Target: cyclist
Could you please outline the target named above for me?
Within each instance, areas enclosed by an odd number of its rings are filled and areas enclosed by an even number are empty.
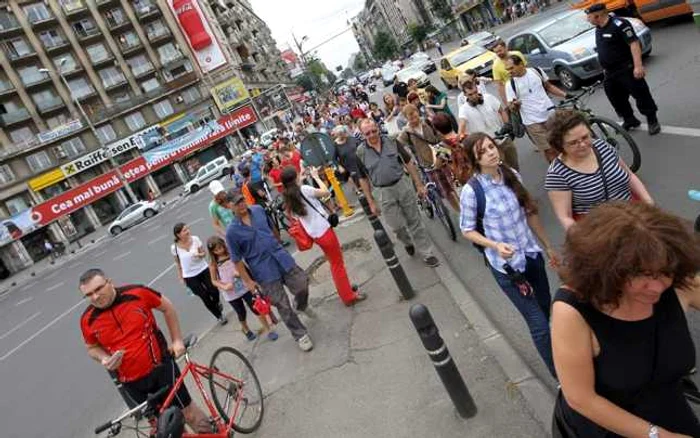
[[[101,269],[93,268],[82,274],[79,280],[79,289],[89,304],[80,319],[80,326],[89,357],[101,363],[110,373],[115,373],[122,386],[120,391],[128,407],[133,408],[146,401],[148,396],[167,386],[172,386],[180,375],[180,371],[174,359],[186,352],[176,311],[170,300],[147,286],[131,285],[116,287]],[[178,391],[173,403],[181,408],[187,424],[198,433],[211,432],[212,426],[207,416],[192,400],[184,384]],[[152,314],[154,309],[162,312],[171,337],[170,349]]]

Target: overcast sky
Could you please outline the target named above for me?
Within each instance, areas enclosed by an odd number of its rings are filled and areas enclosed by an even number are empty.
[[[349,28],[347,22],[361,11],[364,5],[365,0],[251,0],[254,11],[265,21],[270,28],[278,47],[283,50],[291,46],[295,52],[299,52],[294,46],[292,31],[299,41],[305,34],[309,39],[302,44],[305,51],[321,43],[328,38],[344,30]],[[351,30],[349,30],[341,35],[316,49],[319,56],[329,69],[335,72],[335,67],[339,65],[346,67],[351,54],[358,52],[359,48]]]

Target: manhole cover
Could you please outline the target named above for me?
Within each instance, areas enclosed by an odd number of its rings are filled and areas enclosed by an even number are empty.
[[[345,264],[346,268],[359,265],[366,260],[367,254],[372,248],[370,242],[363,238],[359,238],[342,245]],[[330,270],[330,266],[325,257],[322,256],[313,261],[306,271],[310,278],[311,284],[321,284],[332,279]]]

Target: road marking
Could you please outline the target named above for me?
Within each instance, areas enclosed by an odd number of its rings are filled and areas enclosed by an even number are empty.
[[[28,297],[16,303],[15,304],[16,307],[28,302],[34,299],[33,297]]]
[[[204,220],[204,218],[201,218],[201,217],[193,221],[188,223],[189,226],[190,224],[190,226],[200,222]]]
[[[102,251],[101,251],[95,254],[94,257],[99,257],[105,254],[110,250],[107,249]]]
[[[49,292],[58,288],[64,285],[65,283],[66,282],[61,282],[47,288],[45,291],[45,292]]]
[[[55,270],[54,272],[46,276],[45,279],[49,279],[59,274],[60,272],[59,270]]]
[[[113,258],[113,261],[117,261],[121,259],[126,257],[131,254],[131,251],[127,251],[127,252],[121,254]]]
[[[83,301],[81,300],[58,316],[46,325],[40,329],[31,336],[14,348],[8,352],[4,355],[0,357],[0,363],[37,337],[57,323],[61,319],[70,313],[74,310],[79,306],[83,304]]]
[[[168,237],[167,235],[162,235],[148,242],[147,245],[150,246],[155,243],[159,241]]]
[[[152,280],[147,284],[148,287],[152,286],[155,283],[166,274],[173,268],[175,267],[175,263],[173,263],[166,268]]]
[[[191,211],[188,211],[186,210],[176,215],[176,218],[182,219],[190,215],[191,213]]]
[[[80,262],[76,262],[71,264],[67,266],[68,269],[72,269],[76,268],[84,263],[81,260]]]
[[[131,237],[128,239],[120,242],[120,245],[122,245],[135,241],[136,239],[135,237]]]
[[[0,335],[0,340],[4,339],[5,338],[19,329],[37,317],[42,313],[40,311],[30,316],[22,322],[18,324],[13,328],[12,329],[1,336]]]
[[[700,129],[695,128],[679,127],[666,125],[662,124],[661,134],[667,134],[685,136],[696,137],[700,137]],[[642,122],[640,128],[644,129],[648,129],[648,124]]]
[[[18,290],[22,290],[20,291],[26,290],[34,286],[38,283],[38,281],[34,281],[25,285]]]

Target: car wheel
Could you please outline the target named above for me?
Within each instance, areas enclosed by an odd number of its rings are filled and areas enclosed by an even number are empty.
[[[221,174],[222,177],[224,177],[230,174],[231,170],[228,168],[223,168]]]
[[[190,189],[190,193],[195,193],[199,190],[199,186],[197,184],[193,184],[195,185],[192,185]]]
[[[144,216],[145,218],[149,218],[153,217],[156,213],[154,210],[150,209],[149,209],[144,212]]]
[[[446,88],[448,90],[452,89],[453,87],[450,83],[443,78],[441,78],[441,80],[443,84]]]
[[[562,85],[568,90],[577,90],[580,86],[581,80],[572,72],[566,68],[561,68],[557,71],[557,75]]]
[[[110,229],[110,234],[113,234],[111,235],[116,236],[122,232],[123,230],[120,226],[116,226]]]

